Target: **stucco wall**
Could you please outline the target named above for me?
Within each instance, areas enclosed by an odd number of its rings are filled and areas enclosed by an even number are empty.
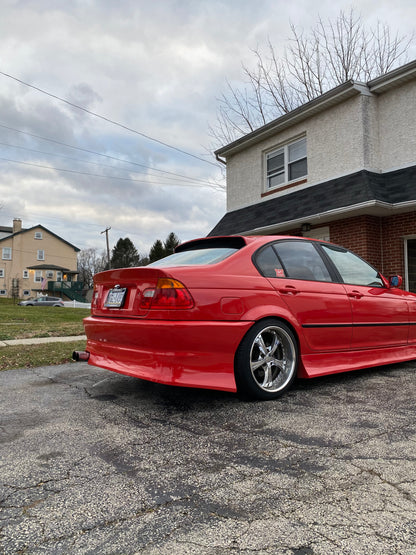
[[[272,138],[261,142],[227,159],[227,210],[232,210],[262,201],[261,194],[265,192],[265,173],[264,162],[266,153],[304,135],[307,137],[308,176],[306,186],[324,181],[362,169],[364,161],[363,136],[363,118],[364,108],[372,99],[361,95],[352,98],[319,114],[309,118],[303,122],[283,131]],[[275,192],[276,196],[293,192],[296,188],[292,188],[279,192]],[[304,187],[304,183],[297,188]]]
[[[271,193],[276,197],[309,187],[309,186],[364,169],[377,172],[386,172],[412,165],[416,162],[416,79],[378,94],[362,93],[309,118],[302,122],[246,149],[227,158],[227,211],[233,210],[269,199],[271,196],[261,197],[265,192],[265,154],[306,134],[307,140],[308,174],[306,183]]]
[[[380,145],[380,169],[384,172],[414,164],[416,159],[416,81],[411,81],[399,87],[390,90],[380,95],[378,101],[379,138]]]

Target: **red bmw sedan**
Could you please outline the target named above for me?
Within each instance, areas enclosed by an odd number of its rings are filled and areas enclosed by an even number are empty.
[[[96,275],[91,315],[84,320],[87,337],[86,352],[74,352],[74,359],[88,360],[90,364],[131,376],[165,384],[239,392],[256,399],[274,399],[289,388],[297,376],[307,378],[408,360],[416,358],[416,295],[399,289],[401,276],[393,276],[387,279],[361,258],[344,248],[322,241],[286,236],[229,236],[198,239],[180,245],[174,254],[145,267],[108,270]]]

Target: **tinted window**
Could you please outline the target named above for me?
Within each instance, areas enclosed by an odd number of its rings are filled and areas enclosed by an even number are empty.
[[[329,273],[321,257],[312,243],[308,242],[294,241],[288,241],[286,242],[277,242],[274,246],[284,268],[286,276],[291,278],[315,281],[332,281]]]
[[[323,249],[330,258],[337,269],[344,283],[351,284],[378,287],[384,287],[383,282],[379,276],[378,272],[363,260],[354,254],[341,248],[333,247],[326,245],[322,245]]]
[[[207,248],[205,249],[197,249],[186,251],[176,253],[155,262],[148,266],[152,267],[190,266],[214,264],[220,262],[234,253],[239,249],[233,248]]]
[[[255,263],[259,271],[266,277],[284,277],[285,275],[283,267],[272,245],[269,245],[258,252],[255,259]]]

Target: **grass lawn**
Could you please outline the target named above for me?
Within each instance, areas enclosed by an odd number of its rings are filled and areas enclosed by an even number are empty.
[[[31,368],[35,367],[62,364],[71,361],[72,352],[75,350],[84,350],[86,341],[76,341],[74,342],[54,343],[35,345],[25,345],[0,347],[0,370],[7,370],[19,368]]]
[[[24,339],[28,338],[73,336],[84,335],[83,318],[90,314],[90,309],[47,307],[30,307],[18,306],[8,299],[0,299],[0,340]],[[16,368],[60,364],[71,360],[72,350],[85,350],[85,340],[76,342],[52,343],[37,345],[26,345],[0,347],[0,370],[6,370]]]
[[[83,335],[84,331],[82,319],[90,314],[90,309],[51,307],[30,307],[14,305],[10,299],[0,299],[0,340],[22,339],[36,337],[49,337],[64,336]]]

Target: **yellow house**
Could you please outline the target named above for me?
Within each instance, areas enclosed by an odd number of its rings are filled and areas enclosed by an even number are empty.
[[[84,300],[81,295],[83,284],[77,281],[77,253],[81,250],[43,226],[39,225],[26,229],[22,229],[22,221],[18,219],[13,219],[13,227],[0,227],[0,297],[6,297],[27,298],[32,296],[49,295],[78,300]]]

